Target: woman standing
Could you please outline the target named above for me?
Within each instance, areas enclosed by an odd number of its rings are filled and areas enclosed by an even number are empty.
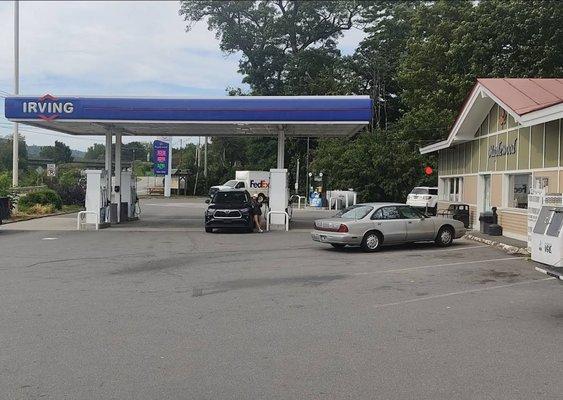
[[[261,227],[260,221],[260,217],[262,214],[261,208],[261,204],[258,200],[258,195],[253,193],[251,203],[252,208],[252,212],[254,223],[259,232],[262,233],[263,231]]]

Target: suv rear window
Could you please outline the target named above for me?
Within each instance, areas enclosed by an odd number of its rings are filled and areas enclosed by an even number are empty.
[[[428,189],[426,188],[414,188],[411,192],[411,194],[428,194]]]
[[[219,203],[223,204],[228,203],[242,203],[249,202],[249,198],[246,192],[229,192],[225,191],[223,192],[218,192],[214,195],[213,199],[213,203]]]

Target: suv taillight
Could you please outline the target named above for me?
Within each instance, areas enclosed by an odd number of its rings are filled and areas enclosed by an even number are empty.
[[[349,232],[349,230],[347,226],[348,225],[342,224],[341,224],[338,229],[337,232],[344,233]]]

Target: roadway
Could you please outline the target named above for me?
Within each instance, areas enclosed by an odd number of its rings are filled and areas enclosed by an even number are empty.
[[[421,244],[388,248],[373,255],[353,249],[337,250],[312,242],[306,229],[311,214],[298,215],[300,230],[259,234],[225,233],[206,234],[201,227],[203,204],[199,201],[148,199],[142,201],[141,221],[99,231],[76,232],[70,229],[42,229],[50,226],[48,218],[19,229],[17,224],[0,226],[0,386],[3,399],[65,398],[96,399],[368,399],[561,399],[563,384],[558,378],[563,360],[559,347],[563,326],[563,286],[533,270],[534,263],[464,239],[447,249]]]

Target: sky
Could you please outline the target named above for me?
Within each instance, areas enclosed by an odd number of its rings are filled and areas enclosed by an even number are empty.
[[[219,42],[203,21],[197,24],[187,33],[185,23],[178,13],[179,1],[53,1],[20,1],[20,94],[37,96],[47,93],[54,95],[161,96],[225,96],[227,87],[246,87],[241,83],[242,76],[237,73],[240,54],[226,55],[219,50]],[[14,92],[14,54],[13,41],[14,5],[12,1],[1,1],[0,7],[0,97]],[[95,142],[102,143],[103,139],[92,137],[77,137],[20,125],[20,129],[29,145],[52,145],[56,139],[62,141],[74,149],[85,150]],[[339,47],[344,54],[351,54],[365,33],[354,28],[339,40]],[[13,125],[3,117],[3,99],[0,104],[0,136],[11,135]],[[124,138],[124,142],[151,138]],[[179,145],[181,139],[177,138],[174,145]]]

